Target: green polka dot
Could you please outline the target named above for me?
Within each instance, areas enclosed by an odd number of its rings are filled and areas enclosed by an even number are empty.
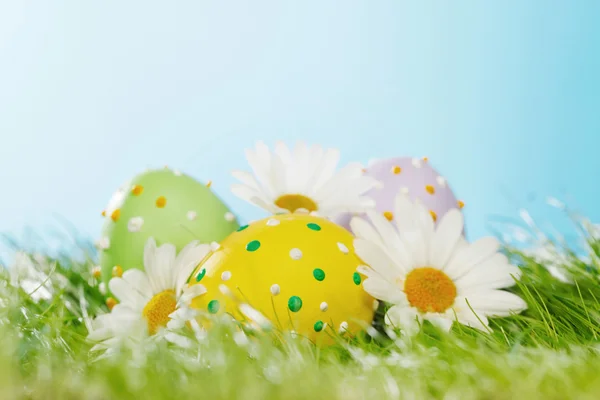
[[[202,268],[200,272],[197,274],[196,278],[196,282],[200,282],[202,280],[206,273],[206,269],[204,268]]]
[[[361,277],[358,272],[355,272],[353,275],[353,280],[356,285],[360,285],[361,281]]]
[[[249,225],[242,225],[244,226],[240,226],[237,230],[239,232],[245,230],[247,228],[248,228]]]
[[[300,297],[296,296],[293,296],[289,298],[288,303],[288,308],[293,312],[297,312],[301,309],[302,305],[302,301]]]
[[[324,323],[321,321],[317,321],[314,325],[314,329],[316,332],[320,332],[323,328],[324,327]]]
[[[246,250],[252,252],[257,250],[260,248],[261,244],[258,240],[253,240],[246,245]]]
[[[208,310],[211,314],[215,314],[219,311],[220,305],[219,301],[217,300],[211,300],[208,304]]]
[[[320,231],[321,229],[321,228],[318,224],[314,223],[308,223],[307,226],[310,229],[316,231]]]
[[[325,273],[322,269],[318,268],[317,268],[313,270],[313,275],[315,279],[319,281],[323,281],[325,278]]]

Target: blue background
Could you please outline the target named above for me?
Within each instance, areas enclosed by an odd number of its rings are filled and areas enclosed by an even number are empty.
[[[392,156],[427,156],[467,205],[465,209],[470,239],[490,233],[489,221],[499,217],[518,218],[518,210],[526,207],[537,221],[568,233],[569,222],[563,213],[545,205],[546,196],[556,196],[594,220],[600,219],[597,202],[600,134],[600,2],[596,1],[413,1],[340,1],[266,2],[256,1],[102,2],[2,2],[0,12],[0,231],[33,241],[26,227],[51,236],[55,227],[69,221],[84,237],[97,238],[102,222],[100,213],[114,190],[128,178],[147,168],[167,164],[203,180],[213,179],[215,191],[245,220],[261,217],[264,213],[230,194],[231,168],[247,168],[242,151],[260,138],[272,145],[277,138],[291,143],[297,139],[340,148],[345,162]]]

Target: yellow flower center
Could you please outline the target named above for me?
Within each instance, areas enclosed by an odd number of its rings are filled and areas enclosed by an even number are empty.
[[[310,212],[318,210],[317,204],[311,199],[305,196],[298,194],[286,194],[281,196],[275,200],[275,204],[279,207],[287,210],[292,213],[299,209],[305,209]]]
[[[159,328],[166,326],[169,321],[169,315],[176,310],[176,303],[177,305],[175,294],[173,290],[166,290],[154,296],[145,306],[142,313],[147,322],[150,335],[155,334]]]
[[[455,300],[457,292],[456,287],[452,280],[443,272],[437,269],[429,267],[418,268],[410,272],[407,276],[404,285],[404,291],[410,304],[423,313],[429,312],[442,313],[452,306]]]

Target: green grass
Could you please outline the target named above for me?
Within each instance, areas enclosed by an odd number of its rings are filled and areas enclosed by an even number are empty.
[[[318,349],[300,338],[285,337],[280,340],[269,334],[249,334],[248,344],[234,341],[235,325],[221,322],[192,350],[183,350],[164,343],[127,349],[119,357],[100,359],[89,353],[86,323],[98,313],[106,311],[103,298],[90,274],[91,264],[62,261],[47,267],[55,294],[51,301],[34,302],[22,289],[11,287],[7,272],[0,279],[0,398],[55,399],[185,399],[271,399],[473,399],[596,399],[600,390],[600,271],[597,263],[600,247],[599,240],[586,233],[590,261],[584,262],[572,252],[561,250],[561,263],[572,275],[572,284],[558,281],[537,261],[515,249],[507,249],[508,254],[525,271],[522,280],[513,290],[527,301],[529,309],[521,315],[492,321],[493,332],[487,334],[456,325],[448,335],[428,325],[413,339],[400,338],[379,330],[329,348]]]

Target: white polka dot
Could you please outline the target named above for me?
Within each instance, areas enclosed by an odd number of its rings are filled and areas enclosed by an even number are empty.
[[[266,224],[269,226],[276,226],[280,224],[280,221],[276,219],[269,219]]]
[[[174,175],[176,176],[180,176],[183,174],[178,170],[173,170]]]
[[[302,252],[301,250],[297,248],[292,248],[294,249],[291,249],[289,254],[292,259],[296,260],[300,260],[302,257]]]
[[[194,211],[188,211],[187,214],[187,219],[191,221],[192,221],[196,220],[197,216],[197,213]]]
[[[110,240],[108,237],[104,237],[96,241],[96,246],[100,249],[104,250],[109,249],[110,245]]]
[[[235,218],[234,214],[230,212],[226,212],[224,216],[225,220],[229,222],[231,222],[235,220]]]
[[[132,217],[128,222],[128,230],[131,232],[139,232],[141,229],[144,223],[144,219],[141,217]]]
[[[441,188],[445,188],[447,183],[444,177],[440,176],[439,175],[436,179],[436,180],[438,184]]]
[[[345,321],[343,321],[340,325],[339,329],[339,333],[341,334],[345,333],[348,329],[348,323]]]
[[[270,287],[270,291],[272,295],[277,296],[280,292],[280,286],[278,284],[274,284]]]
[[[324,312],[328,310],[328,304],[326,302],[322,302],[320,305],[320,310]]]
[[[221,279],[224,281],[228,281],[231,277],[232,275],[230,271],[224,271],[221,275]]]
[[[220,249],[221,247],[221,245],[219,243],[215,242],[211,242],[210,245],[210,247],[212,251],[216,251]]]
[[[417,158],[413,158],[412,161],[412,165],[416,168],[421,168],[422,164],[421,160]]]
[[[374,300],[373,303],[372,308],[373,306],[373,310],[377,310],[379,306],[379,302],[378,300]]]
[[[337,245],[340,251],[344,253],[344,254],[348,254],[349,252],[349,250],[343,243],[339,242],[338,241]]]

